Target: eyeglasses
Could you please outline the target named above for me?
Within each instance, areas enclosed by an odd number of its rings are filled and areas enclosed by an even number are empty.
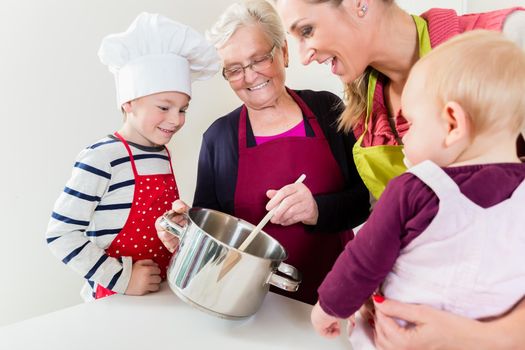
[[[232,66],[227,69],[223,67],[222,73],[223,77],[230,82],[237,81],[245,77],[245,69],[249,68],[253,71],[259,73],[266,69],[270,67],[273,62],[273,58],[274,54],[275,46],[273,46],[270,52],[263,56],[259,57],[255,59],[246,66],[236,65]]]

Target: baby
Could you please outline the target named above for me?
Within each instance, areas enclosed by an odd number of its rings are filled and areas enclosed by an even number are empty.
[[[522,259],[525,246],[525,164],[518,159],[515,141],[525,124],[525,52],[496,32],[474,31],[459,36],[440,46],[423,58],[413,67],[402,95],[402,110],[411,127],[403,139],[407,164],[413,165],[407,172],[391,181],[359,235],[348,244],[319,288],[319,300],[312,312],[311,319],[315,329],[324,336],[335,336],[341,332],[338,320],[350,317],[379,286],[385,297],[401,301],[429,305],[475,319],[498,316],[506,312],[521,299],[525,290],[525,266]]]

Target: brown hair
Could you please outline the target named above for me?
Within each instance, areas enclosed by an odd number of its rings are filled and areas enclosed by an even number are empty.
[[[348,133],[357,124],[359,120],[363,118],[367,107],[367,95],[368,79],[371,69],[369,66],[363,74],[351,83],[344,83],[345,90],[344,94],[345,108],[340,117],[338,123],[338,129]]]
[[[348,133],[352,130],[352,129],[364,115],[366,111],[367,97],[368,77],[372,68],[368,67],[365,72],[352,82],[344,84],[344,94],[345,108],[340,117],[338,123],[338,129]],[[327,2],[336,7],[340,5],[344,0],[304,0],[305,2],[314,4]],[[393,3],[395,0],[383,0],[384,3]]]
[[[344,96],[345,108],[340,117],[338,123],[338,129],[349,133],[361,118],[362,119],[366,111],[367,97],[368,77],[372,69],[370,66],[365,71],[365,72],[352,82],[344,84]],[[330,3],[331,6],[337,7],[341,5],[344,0],[302,0],[308,3],[313,4]],[[381,0],[385,3],[391,4],[395,2],[394,0]],[[274,2],[278,2],[278,0],[273,0]]]

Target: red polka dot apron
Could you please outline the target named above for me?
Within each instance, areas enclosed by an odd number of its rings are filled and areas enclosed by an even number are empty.
[[[170,165],[170,174],[144,175],[138,174],[133,155],[127,142],[122,136],[115,132],[115,136],[121,140],[127,150],[134,175],[135,185],[133,200],[128,218],[124,226],[106,250],[106,254],[114,258],[127,257],[132,257],[133,262],[146,259],[151,259],[156,262],[161,270],[161,279],[166,279],[166,270],[172,254],[167,250],[158,237],[155,228],[155,220],[171,208],[172,202],[179,198],[178,190],[176,185],[169,152],[166,148]],[[97,299],[116,293],[99,285],[96,290],[95,299]]]

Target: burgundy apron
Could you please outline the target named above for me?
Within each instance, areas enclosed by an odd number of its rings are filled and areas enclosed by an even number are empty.
[[[179,198],[178,190],[175,181],[169,152],[166,147],[171,172],[167,174],[147,175],[139,175],[129,145],[116,131],[114,135],[121,140],[127,150],[134,175],[135,185],[133,202],[125,225],[106,250],[106,254],[115,258],[124,257],[131,257],[133,262],[146,259],[151,259],[156,262],[161,270],[161,279],[166,279],[166,270],[172,254],[167,249],[158,238],[155,227],[155,220],[171,208],[172,202]],[[98,299],[116,293],[98,284],[95,298]]]
[[[314,195],[338,192],[344,189],[344,181],[340,168],[333,156],[329,145],[312,111],[295,92],[288,90],[289,93],[298,104],[316,136],[312,137],[285,137],[273,140],[254,147],[247,147],[247,109],[245,105],[241,110],[238,135],[239,141],[239,152],[238,171],[234,203],[235,215],[256,225],[266,214],[265,206],[269,200],[266,196],[267,189],[278,189],[293,182],[302,174],[307,175],[304,183]],[[286,262],[297,268],[304,276],[298,291],[293,293],[271,288],[273,291],[310,304],[317,302],[317,289],[343,249],[347,241],[353,238],[353,232],[349,230],[338,233],[307,232],[302,222],[289,226],[284,226],[268,223],[263,230],[279,241],[289,253]]]

